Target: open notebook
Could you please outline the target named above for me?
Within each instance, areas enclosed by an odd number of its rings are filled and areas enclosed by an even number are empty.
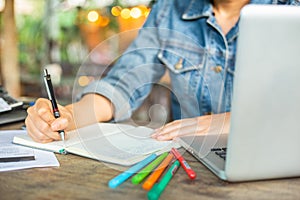
[[[153,131],[154,130],[143,126],[135,127],[130,125],[106,123],[98,123],[68,132],[67,139],[65,142],[65,149],[67,152],[94,159],[101,161],[122,165],[126,165],[126,166],[134,164],[140,161],[152,153],[160,154],[169,150],[173,147],[179,147],[179,145],[172,141],[158,141],[151,138],[150,136]],[[62,140],[44,144],[35,142],[27,135],[21,135],[19,136],[15,136],[13,142],[17,144],[56,152],[60,152],[64,148]]]

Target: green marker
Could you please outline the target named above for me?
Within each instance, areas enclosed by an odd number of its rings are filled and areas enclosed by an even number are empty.
[[[167,172],[162,178],[160,182],[155,184],[151,190],[149,191],[147,195],[149,200],[157,200],[160,196],[163,191],[171,179],[172,178],[179,167],[180,164],[178,160],[176,160],[169,170]]]
[[[163,161],[168,154],[168,152],[166,152],[162,154],[158,157],[152,162],[148,165],[132,178],[132,183],[136,185],[140,183],[148,174],[150,174],[151,171]]]

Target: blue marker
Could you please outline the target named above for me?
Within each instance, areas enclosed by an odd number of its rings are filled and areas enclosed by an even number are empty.
[[[114,178],[109,181],[108,186],[111,188],[115,188],[119,185],[125,181],[135,173],[137,172],[149,163],[153,161],[157,156],[156,154],[153,154],[149,156],[135,165],[130,168],[126,171],[120,174]]]

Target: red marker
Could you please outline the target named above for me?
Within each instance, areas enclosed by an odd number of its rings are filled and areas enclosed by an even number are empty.
[[[196,174],[188,164],[180,153],[179,153],[177,149],[173,148],[172,147],[171,151],[184,169],[190,178],[190,179],[194,179],[196,178]]]

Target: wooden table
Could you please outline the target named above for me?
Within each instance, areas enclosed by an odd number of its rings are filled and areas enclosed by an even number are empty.
[[[114,200],[119,199],[147,199],[147,192],[142,189],[141,185],[132,185],[130,180],[124,183],[115,189],[108,188],[107,184],[109,180],[120,173],[110,165],[97,161],[69,154],[67,155],[60,155],[56,154],[61,166],[57,168],[38,168],[7,172],[0,173],[0,199],[76,199],[110,199]],[[300,199],[300,178],[263,181],[240,183],[229,183],[220,180],[188,153],[184,153],[185,158],[196,172],[198,176],[194,181],[190,180],[181,167],[162,194],[160,199],[235,199],[282,199]],[[11,129],[20,128],[22,124],[19,123],[15,125],[0,127],[0,129]]]

